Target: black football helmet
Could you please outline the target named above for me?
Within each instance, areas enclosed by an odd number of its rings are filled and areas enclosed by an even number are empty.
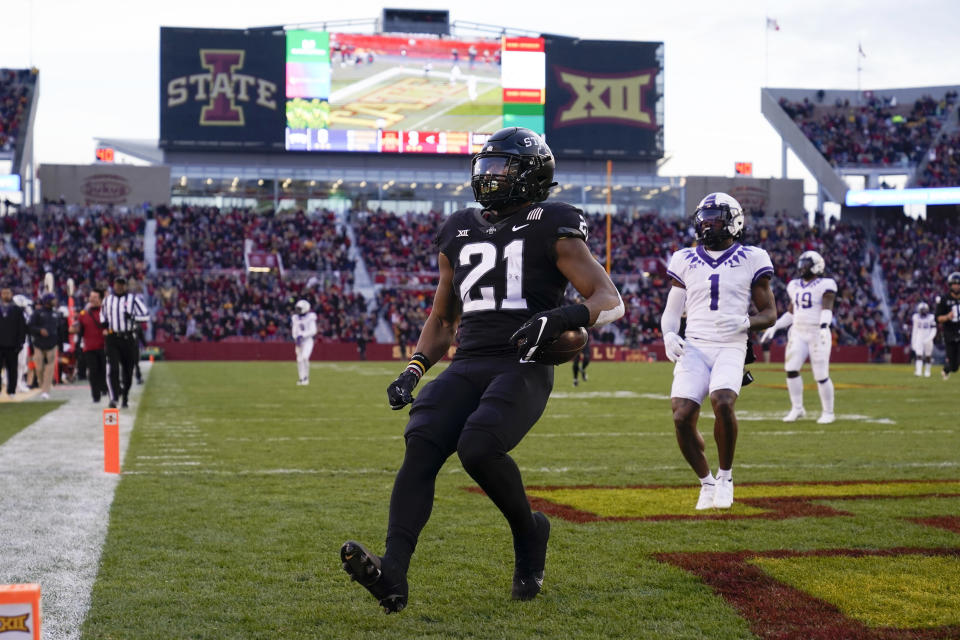
[[[948,286],[951,286],[955,284],[960,284],[960,272],[954,272],[950,273],[947,279]]]
[[[744,225],[744,215],[742,207],[736,199],[726,193],[716,192],[708,195],[701,200],[695,212],[694,219],[694,225],[698,242],[708,249],[719,249],[725,241],[731,238],[738,240],[742,237]]]
[[[473,157],[471,183],[476,201],[485,208],[499,211],[509,206],[529,202],[540,202],[547,199],[550,188],[556,184],[553,180],[555,168],[555,161],[551,151],[541,136],[530,129],[519,127],[509,127],[500,130],[491,135],[478,154]]]

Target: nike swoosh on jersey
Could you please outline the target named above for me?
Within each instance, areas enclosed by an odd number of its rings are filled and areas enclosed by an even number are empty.
[[[528,224],[525,224],[521,225],[514,225],[511,229],[515,232],[528,226],[530,225]]]

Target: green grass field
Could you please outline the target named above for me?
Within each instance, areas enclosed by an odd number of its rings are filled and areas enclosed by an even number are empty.
[[[62,403],[57,401],[40,401],[25,403],[8,403],[0,404],[0,445],[15,434],[47,413],[59,407]]]
[[[513,453],[536,505],[551,515],[552,527],[543,594],[530,603],[511,602],[512,550],[508,527],[453,457],[439,474],[434,511],[411,564],[409,607],[399,615],[383,616],[375,602],[339,568],[338,550],[344,540],[355,538],[382,552],[393,475],[402,460],[405,413],[388,410],[384,389],[399,371],[398,363],[315,363],[310,387],[296,387],[294,363],[168,363],[155,364],[143,397],[111,513],[107,539],[82,636],[91,639],[549,638],[715,638],[804,637],[959,637],[960,596],[954,586],[960,570],[960,440],[955,421],[956,380],[918,379],[904,366],[834,366],[838,422],[818,426],[819,401],[812,385],[806,390],[807,419],[791,425],[778,420],[788,407],[782,369],[774,365],[752,366],[757,383],[745,389],[737,407],[742,417],[736,461],[737,502],[729,512],[694,512],[698,486],[676,447],[668,402],[669,364],[593,363],[589,382],[572,387],[569,366],[558,367],[554,395],[538,425]],[[709,408],[700,421],[714,466],[716,456]]]

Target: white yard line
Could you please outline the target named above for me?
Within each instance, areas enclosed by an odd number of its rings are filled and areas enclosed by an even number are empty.
[[[44,638],[60,640],[77,639],[89,605],[107,529],[110,507],[120,476],[104,473],[102,411],[107,405],[106,399],[94,405],[85,386],[66,389],[56,386],[51,394],[53,399],[69,399],[66,403],[16,434],[0,446],[0,562],[0,583],[40,583],[42,592]],[[134,385],[130,393],[131,408],[120,410],[120,447],[121,467],[143,387]],[[144,377],[149,374],[149,363],[140,363]]]
[[[195,469],[183,469],[173,465],[157,465],[155,469],[141,468],[128,474],[147,476],[201,476],[246,477],[294,475],[311,476],[339,476],[343,477],[381,475],[392,477],[396,475],[396,468],[283,468],[234,470],[212,469],[206,466]],[[875,470],[892,469],[898,470],[935,468],[946,469],[960,468],[960,461],[946,460],[942,461],[895,463],[884,462],[853,464],[845,461],[829,463],[735,463],[735,469],[760,469],[771,470],[820,469]],[[639,481],[653,471],[689,471],[689,467],[682,463],[665,465],[636,465],[612,467],[606,466],[573,466],[553,467],[519,466],[520,472],[561,475],[579,473],[626,472],[635,473]],[[441,474],[454,475],[465,473],[457,462],[451,462],[442,469]]]

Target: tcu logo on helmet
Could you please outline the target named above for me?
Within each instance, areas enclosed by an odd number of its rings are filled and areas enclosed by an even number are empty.
[[[255,105],[272,110],[277,110],[276,94],[278,85],[267,80],[238,72],[244,67],[245,50],[199,49],[200,64],[207,71],[171,79],[167,85],[167,107],[175,107],[186,103],[191,96],[195,102],[209,101],[201,110],[199,124],[209,126],[241,126],[245,124],[243,104],[254,100]]]

